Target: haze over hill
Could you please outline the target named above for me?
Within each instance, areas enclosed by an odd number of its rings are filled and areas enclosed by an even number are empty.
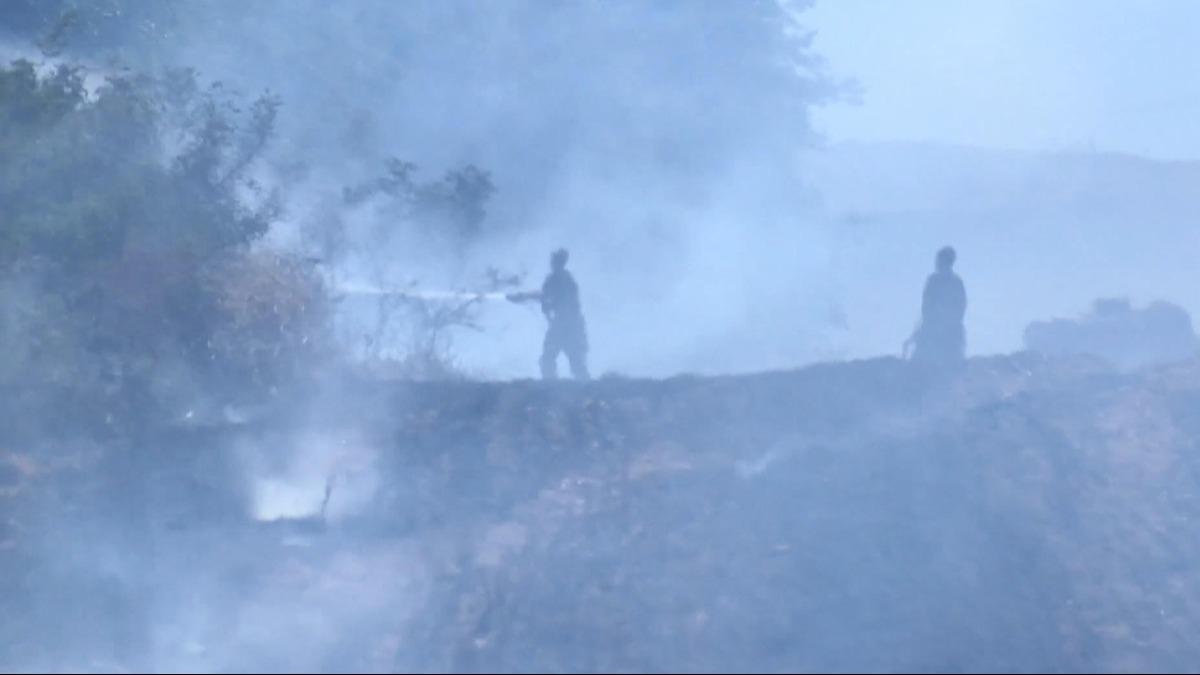
[[[915,320],[922,278],[932,266],[932,250],[952,242],[960,251],[960,267],[969,292],[968,345],[973,353],[999,353],[1020,349],[1022,331],[1030,321],[1081,315],[1099,297],[1128,297],[1139,304],[1157,300],[1173,301],[1195,314],[1200,311],[1200,297],[1192,291],[1200,242],[1195,213],[1200,213],[1200,195],[1194,188],[1200,178],[1199,162],[1166,162],[1115,154],[1000,151],[925,143],[855,144],[833,145],[809,155],[810,181],[821,195],[825,215],[837,225],[836,267],[848,322],[848,352],[857,356],[892,352]]]

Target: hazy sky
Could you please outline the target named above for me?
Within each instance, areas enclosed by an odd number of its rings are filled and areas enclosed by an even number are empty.
[[[1084,152],[1075,160],[1032,153],[962,153],[901,145],[810,154],[809,110],[829,141],[933,141],[991,148],[1119,151],[1153,158],[1200,160],[1199,0],[821,0],[799,20],[818,32],[814,46],[836,79],[856,78],[862,85],[861,105],[823,105],[824,87],[795,79],[778,65],[786,43],[749,3],[608,1],[547,4],[538,0],[326,3],[321,0],[190,3],[186,34],[163,50],[207,76],[253,91],[269,88],[285,100],[275,149],[284,167],[304,163],[288,185],[289,210],[275,233],[327,228],[333,213],[359,232],[385,234],[356,241],[364,255],[339,267],[340,279],[356,281],[378,267],[382,287],[417,281],[431,289],[467,283],[459,275],[489,266],[528,273],[527,283],[539,283],[550,249],[567,246],[580,281],[593,342],[593,371],[651,375],[779,368],[821,359],[894,353],[916,320],[920,289],[937,246],[955,243],[972,295],[971,352],[1012,351],[1028,321],[1078,314],[1101,294],[1177,301],[1200,315],[1194,295],[1194,191],[1190,167],[1116,163]],[[382,211],[342,209],[341,187],[377,177],[389,155],[418,163],[423,181],[468,162],[492,171],[498,191],[487,207],[490,233],[461,264],[415,253]],[[533,375],[544,323],[534,308],[499,303],[487,311],[485,333],[463,335],[457,345],[467,366],[490,378]],[[1056,251],[1086,228],[1089,238],[1066,272]],[[876,217],[848,228],[844,215]],[[1018,282],[1036,290],[1014,295]],[[979,252],[1008,250],[1009,259]],[[883,281],[883,267],[900,270]]]
[[[830,140],[930,140],[994,147],[1059,150],[1088,148],[1137,154],[1164,159],[1200,159],[1200,1],[1186,0],[819,0],[804,20],[818,31],[816,46],[839,76],[857,78],[863,86],[863,106],[839,105],[817,112],[817,121]]]

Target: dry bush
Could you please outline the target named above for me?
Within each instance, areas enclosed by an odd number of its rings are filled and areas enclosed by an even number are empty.
[[[213,297],[216,315],[209,346],[213,359],[250,375],[256,384],[272,386],[312,370],[327,360],[331,348],[328,324],[331,307],[321,279],[308,261],[277,252],[260,250],[226,258],[206,269],[203,284]]]

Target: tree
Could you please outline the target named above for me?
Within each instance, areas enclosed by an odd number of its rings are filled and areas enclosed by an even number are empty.
[[[383,198],[378,215],[388,221],[411,224],[432,240],[448,244],[451,254],[460,257],[482,236],[487,202],[496,191],[490,173],[472,164],[448,171],[441,180],[422,183],[416,180],[417,164],[390,157],[385,163],[385,173],[381,176],[343,189],[343,201],[350,206],[359,206],[374,198]]]
[[[109,55],[159,49],[172,42],[177,30],[186,23],[183,4],[157,0],[5,0],[3,7],[4,22],[0,29],[36,45],[45,56],[57,57],[66,53],[96,55],[106,51]]]
[[[233,327],[250,325],[238,313],[251,305],[230,300],[261,275],[281,282],[256,286],[280,294],[289,283],[305,300],[272,305],[292,313],[273,316],[274,326],[259,326],[261,335],[277,340],[276,356],[290,355],[281,325],[316,334],[316,325],[295,328],[298,322],[318,320],[321,291],[300,268],[247,253],[279,214],[280,198],[253,180],[253,169],[271,138],[280,101],[265,95],[247,105],[215,84],[204,88],[192,71],[175,71],[160,77],[126,74],[111,77],[89,92],[82,69],[65,65],[47,71],[23,60],[0,70],[0,201],[4,206],[0,236],[1,291],[15,308],[4,332],[7,378],[48,381],[96,391],[128,385],[170,364],[189,369],[198,377],[213,384],[225,377],[255,380],[263,364],[258,356],[238,355],[219,339]],[[281,265],[291,271],[280,277]]]

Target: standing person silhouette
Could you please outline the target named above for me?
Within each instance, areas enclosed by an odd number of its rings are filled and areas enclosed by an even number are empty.
[[[557,360],[560,353],[566,353],[574,379],[590,380],[586,359],[588,346],[585,324],[581,309],[578,286],[570,272],[566,268],[569,255],[568,250],[560,248],[551,254],[551,273],[546,278],[539,293],[510,293],[509,299],[515,301],[539,299],[548,324],[539,365],[543,380],[557,380]]]
[[[937,253],[935,272],[928,277],[923,293],[921,319],[913,334],[905,344],[905,354],[912,347],[911,359],[915,362],[934,365],[954,365],[964,361],[966,343],[964,322],[967,303],[965,288],[961,279],[954,271],[956,252],[952,247],[946,246]]]

